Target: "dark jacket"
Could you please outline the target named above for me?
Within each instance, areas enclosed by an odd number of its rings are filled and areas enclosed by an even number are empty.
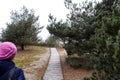
[[[14,67],[15,67],[15,66],[14,62],[5,60],[0,60],[0,80],[3,80],[3,76],[8,75],[9,71]],[[25,80],[25,77],[22,69],[18,68],[16,68],[12,78],[12,80]]]

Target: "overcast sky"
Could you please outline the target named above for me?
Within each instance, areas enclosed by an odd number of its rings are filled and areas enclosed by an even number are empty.
[[[39,15],[39,20],[40,26],[45,26],[49,23],[48,22],[48,16],[50,13],[59,20],[61,19],[65,20],[66,19],[66,15],[69,11],[65,8],[64,4],[64,0],[1,0],[0,5],[0,29],[3,28],[7,27],[6,26],[6,23],[9,22],[10,22],[10,13],[13,9],[14,12],[14,10],[18,10],[18,12],[21,8],[21,7],[25,6],[26,8],[30,10],[30,9],[34,9],[35,13],[35,15]],[[49,35],[48,31],[45,28],[47,27],[44,27],[44,29],[42,31],[40,34],[41,37],[45,40]],[[75,2],[81,1],[81,2],[85,0],[72,0]]]

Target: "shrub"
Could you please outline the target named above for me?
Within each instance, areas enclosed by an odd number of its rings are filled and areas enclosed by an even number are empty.
[[[87,69],[92,69],[93,67],[91,60],[87,57],[85,56],[81,56],[71,55],[73,56],[69,56],[66,60],[67,64],[76,69],[77,68],[82,68],[80,67]]]
[[[68,63],[71,67],[77,69],[75,68],[80,68],[82,66],[79,61],[79,58],[73,58],[69,57],[66,59],[67,65]]]

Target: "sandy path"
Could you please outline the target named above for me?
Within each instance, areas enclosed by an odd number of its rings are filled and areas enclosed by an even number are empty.
[[[46,53],[35,56],[36,57],[40,58],[36,61],[33,61],[30,65],[30,66],[24,69],[23,69],[25,74],[26,80],[41,80],[41,78],[43,75],[44,74],[42,73],[38,72],[42,70],[43,73],[43,71],[43,67],[45,71],[46,64],[47,65],[50,54],[49,50],[50,49],[46,48],[47,52]]]

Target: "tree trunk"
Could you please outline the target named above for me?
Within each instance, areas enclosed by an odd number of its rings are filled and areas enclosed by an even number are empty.
[[[21,44],[21,50],[24,50],[24,44]]]

